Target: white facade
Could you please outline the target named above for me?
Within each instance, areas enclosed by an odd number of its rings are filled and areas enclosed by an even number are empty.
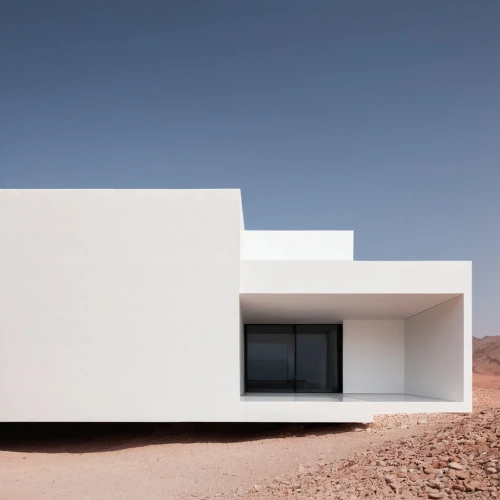
[[[371,262],[354,260],[352,231],[245,231],[239,190],[2,190],[0,198],[0,421],[370,421],[375,413],[457,411],[471,411],[472,397],[471,262]],[[245,393],[245,324],[343,324],[343,393],[309,394]]]

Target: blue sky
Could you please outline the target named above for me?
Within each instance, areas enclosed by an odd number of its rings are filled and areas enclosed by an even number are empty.
[[[497,316],[500,296],[500,1],[425,0],[211,1],[38,1],[6,0],[0,4],[0,188],[118,187],[181,188],[241,187],[247,229],[354,229],[356,260],[474,260],[474,331],[477,336],[500,333]]]

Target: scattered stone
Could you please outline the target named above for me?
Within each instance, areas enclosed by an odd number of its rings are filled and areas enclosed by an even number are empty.
[[[468,471],[463,470],[461,471],[456,471],[456,478],[460,480],[465,480],[470,479],[470,472]],[[451,470],[450,472],[452,472]],[[454,470],[453,472],[455,472]]]
[[[430,423],[432,427],[420,429],[412,435],[375,445],[363,452],[331,464],[324,455],[319,458],[315,466],[306,469],[301,465],[293,477],[283,476],[259,490],[255,487],[243,495],[251,500],[310,499],[354,500],[361,499],[425,499],[476,500],[500,497],[500,390],[494,393],[498,401],[496,405],[483,406],[484,413],[460,414],[437,414],[425,419],[403,415],[388,415],[377,417],[371,427],[355,427],[356,432],[390,428],[397,429],[416,423],[420,425]],[[241,497],[241,488],[235,494]]]
[[[432,481],[432,480],[428,482],[428,485],[432,488],[437,489],[441,489],[444,487],[442,483],[438,481]]]
[[[456,478],[456,471],[452,469],[447,469],[445,476],[449,478],[451,480],[455,480]]]
[[[431,499],[440,499],[445,498],[447,497],[446,493],[442,492],[431,492],[429,493],[428,494],[428,498]]]
[[[436,474],[440,472],[440,470],[432,467],[428,467],[424,469],[424,473],[429,475],[434,474]]]

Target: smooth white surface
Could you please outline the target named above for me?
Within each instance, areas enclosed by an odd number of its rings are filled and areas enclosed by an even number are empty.
[[[241,396],[241,402],[240,421],[255,422],[372,422],[374,414],[457,412],[468,411],[464,409],[464,404],[431,398],[421,397],[409,394],[382,394],[336,394],[326,397],[322,395],[260,394]]]
[[[341,402],[357,402],[360,400],[351,397],[347,394],[341,393],[282,393],[248,393],[243,395],[241,399],[242,401],[255,402],[265,401],[290,402],[330,402],[334,401]]]
[[[405,392],[425,396],[458,401],[464,401],[464,300],[461,296],[405,320]]]
[[[242,233],[241,240],[241,260],[248,260],[353,260],[354,252],[354,231],[263,231],[247,230]]]
[[[240,401],[239,309],[240,197],[237,190],[43,190],[39,191],[0,191],[0,421],[190,421],[233,420],[237,417]]]
[[[239,190],[0,190],[0,421],[194,421],[351,422],[370,421],[375,413],[469,411],[471,402],[471,267],[469,262],[360,262],[332,260],[351,247],[334,244],[352,232],[333,232],[323,248],[311,231],[288,236],[281,232],[275,236],[280,245],[249,247],[254,260],[240,260],[240,238],[245,238]],[[406,387],[398,391],[427,396],[430,390],[415,385],[415,379],[427,370],[435,376],[426,380],[436,395],[463,397],[457,402],[378,398],[377,393],[368,401],[365,383],[363,401],[311,399],[249,401],[241,398],[243,377],[242,315],[309,322],[364,319],[384,321],[392,317],[400,318],[457,295],[464,304],[444,315],[426,311],[407,320],[405,356],[414,367],[405,370]],[[343,381],[350,385],[365,370],[369,384],[388,384],[387,369],[395,371],[398,355],[389,365],[379,343],[370,351],[379,358],[372,374],[366,370],[367,354],[359,342],[347,347],[350,371],[362,360],[364,365]],[[432,353],[434,343],[452,353],[443,361]],[[352,340],[369,337],[357,324]],[[282,244],[297,238],[298,248],[289,245],[284,253]],[[389,345],[396,347],[396,336],[388,336]],[[405,379],[394,377],[394,385]],[[258,260],[260,255],[271,260]]]
[[[373,406],[381,403],[369,403],[362,401],[355,402],[325,401],[288,401],[279,400],[245,401],[241,401],[238,420],[242,422],[369,422],[373,421]],[[391,406],[396,403],[390,403]]]
[[[348,294],[352,293],[361,294],[461,294],[466,292],[471,281],[471,262],[420,262],[348,261],[241,261],[241,294]]]
[[[427,402],[434,403],[438,402],[445,403],[450,402],[447,400],[443,400],[402,393],[339,393],[321,394],[277,393],[273,394],[267,393],[251,393],[243,395],[241,401],[257,402],[262,401],[278,401],[317,402],[321,401],[326,402],[357,402],[361,401],[368,402]]]
[[[406,402],[439,403],[448,403],[451,401],[434,398],[419,396],[411,394],[403,393],[357,393],[353,394],[348,394],[349,397],[369,402]]]
[[[404,356],[405,352],[404,337],[404,320],[344,320],[343,325],[343,393],[404,393]]]
[[[358,293],[344,294],[275,294],[264,293],[260,294],[240,294],[240,301],[242,314],[246,323],[340,323],[345,319],[404,319],[457,296],[456,294],[362,294]]]

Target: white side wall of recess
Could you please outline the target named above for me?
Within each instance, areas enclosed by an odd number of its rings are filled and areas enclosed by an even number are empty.
[[[464,296],[455,298],[405,320],[405,392],[412,394],[456,401],[464,401],[464,352],[469,353],[469,346],[465,343],[464,330]]]
[[[404,320],[344,320],[343,325],[343,393],[404,393]]]

